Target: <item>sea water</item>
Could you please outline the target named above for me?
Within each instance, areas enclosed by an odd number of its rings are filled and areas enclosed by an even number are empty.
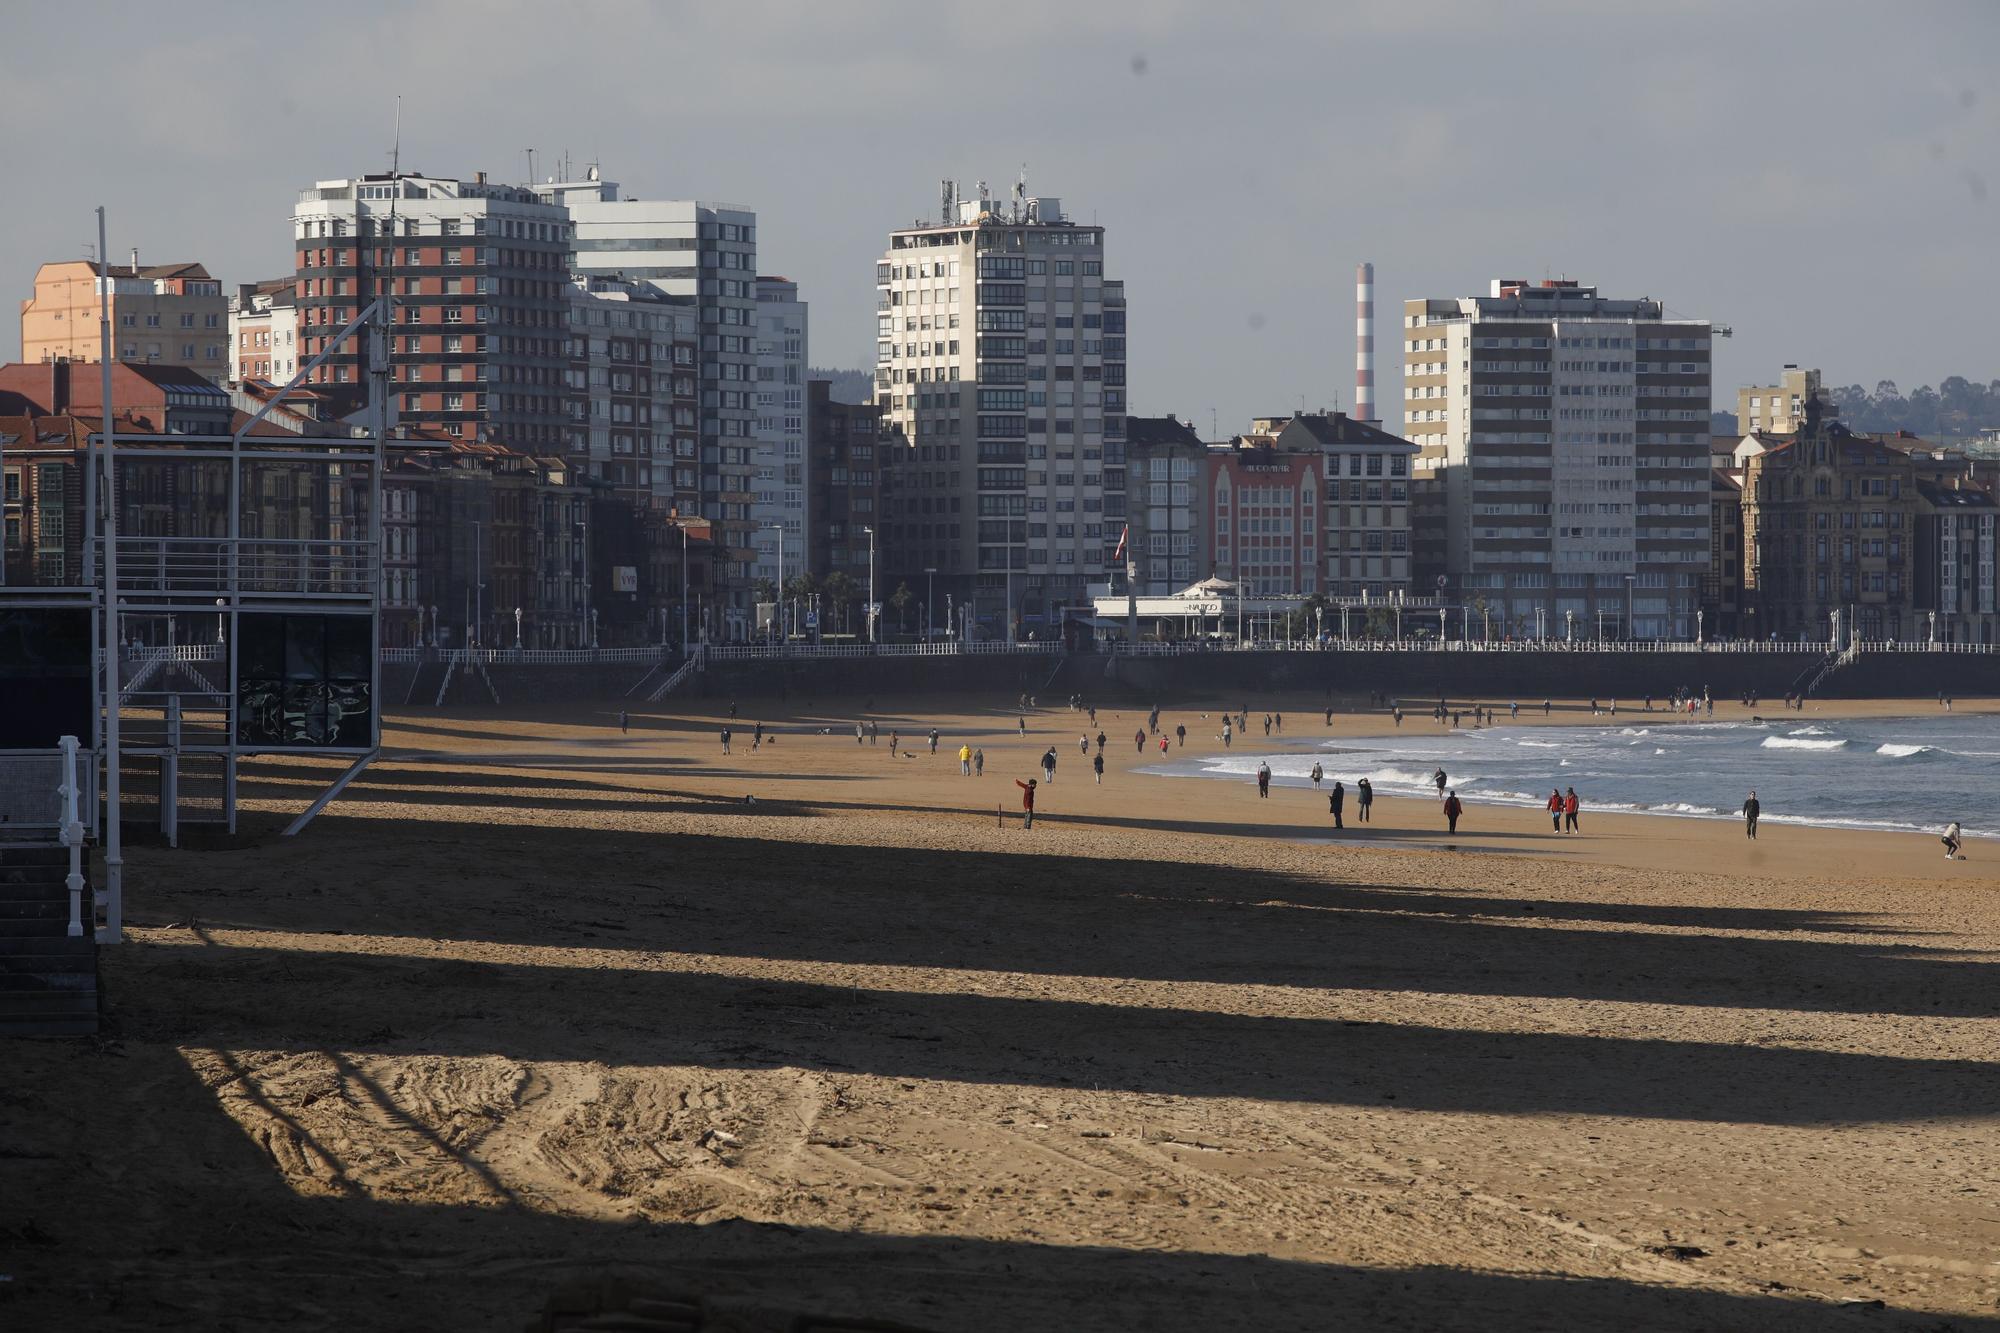
[[[1790,713],[1755,722],[1675,722],[1666,713],[1622,712],[1616,723],[1594,726],[1496,726],[1440,731],[1430,718],[1412,714],[1398,732],[1377,738],[1320,740],[1306,734],[1271,738],[1262,754],[1249,749],[1241,735],[1238,749],[1149,767],[1144,772],[1248,781],[1265,761],[1279,785],[1307,785],[1314,762],[1350,788],[1365,775],[1380,796],[1435,796],[1434,772],[1440,768],[1465,802],[1544,807],[1552,787],[1575,788],[1584,810],[1734,819],[1754,787],[1766,822],[1933,833],[1955,819],[1976,836],[2000,837],[2000,715],[1834,720]]]

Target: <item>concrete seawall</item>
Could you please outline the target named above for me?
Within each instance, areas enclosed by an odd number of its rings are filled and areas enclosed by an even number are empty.
[[[1682,688],[1734,699],[1748,690],[1775,700],[1823,663],[1823,652],[1624,653],[1618,652],[1483,653],[1471,652],[1219,652],[1157,657],[1116,657],[1098,654],[735,660],[714,662],[662,706],[735,698],[804,703],[831,700],[888,706],[903,698],[935,694],[988,695],[1006,702],[1025,692],[1049,703],[1079,692],[1096,701],[1140,703],[1155,699],[1212,700],[1252,706],[1259,697],[1385,694],[1413,701],[1448,698],[1527,703],[1545,697],[1662,698]],[[1828,676],[1815,693],[1828,699],[2000,695],[2000,656],[1947,653],[1867,653]],[[579,699],[643,707],[626,694],[646,672],[644,664],[566,666],[493,665],[487,669],[501,702],[496,706],[480,681],[454,678],[446,701],[449,706],[506,709],[524,703]],[[416,667],[399,665],[383,669],[383,695],[389,709],[401,709]],[[434,696],[410,700],[409,708],[430,707]]]

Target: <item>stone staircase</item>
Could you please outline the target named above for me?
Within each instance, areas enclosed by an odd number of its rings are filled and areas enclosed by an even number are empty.
[[[0,1036],[83,1036],[98,1032],[97,948],[91,928],[91,889],[84,889],[84,936],[68,936],[69,898],[66,883],[68,852],[59,846],[0,844]]]

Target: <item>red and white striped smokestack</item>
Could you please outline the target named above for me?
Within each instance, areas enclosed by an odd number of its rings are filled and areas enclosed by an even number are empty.
[[[1356,387],[1354,407],[1354,419],[1366,422],[1376,421],[1374,378],[1374,272],[1372,263],[1365,262],[1358,265],[1356,271]]]

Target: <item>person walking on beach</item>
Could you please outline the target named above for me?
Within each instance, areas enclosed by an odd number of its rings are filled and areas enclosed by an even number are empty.
[[[1096,785],[1101,785],[1105,767],[1104,756],[1100,751],[1093,759],[1094,778]]]
[[[1107,740],[1105,733],[1099,730],[1095,738],[1097,749],[1100,754],[1104,751]]]
[[[625,710],[621,709],[619,715],[619,722],[621,734],[625,734],[629,732],[629,713]]]
[[[1144,729],[1135,730],[1135,752],[1143,754],[1146,737],[1146,733]]]
[[[1444,801],[1448,780],[1446,771],[1440,766],[1434,773],[1433,780],[1440,800]]]
[[[1754,788],[1750,793],[1742,808],[1746,823],[1746,837],[1754,841],[1758,835],[1757,830],[1761,807]]]
[[[1945,828],[1941,840],[1945,848],[1947,859],[1965,859],[1960,855],[1961,841],[1961,830],[1958,821],[1954,821]]]
[[[1315,788],[1318,789],[1323,779],[1323,769],[1321,764],[1316,761],[1310,773],[1310,779]]]
[[[1403,722],[1403,711],[1398,704],[1393,708],[1392,713],[1395,726],[1400,728]]]
[[[1097,711],[1094,706],[1090,706],[1088,710],[1088,714],[1090,725],[1094,727],[1097,725]]]
[[[731,730],[727,727],[723,727],[720,733],[720,739],[722,750],[725,755],[731,754]]]
[[[1448,833],[1455,834],[1457,822],[1462,812],[1463,806],[1453,790],[1446,797],[1443,804],[1443,812],[1448,822]]]
[[[1087,735],[1079,737],[1080,754],[1088,757],[1090,749],[1090,743]]]
[[[1159,708],[1155,704],[1150,711],[1148,721],[1148,731],[1152,733],[1158,733]]]
[[[1025,715],[1017,719],[1019,734],[1023,737],[1027,736],[1027,731]]]
[[[869,736],[871,745],[879,743],[879,722],[875,720],[871,719],[869,723]]]
[[[1358,822],[1365,823],[1370,822],[1373,799],[1373,789],[1370,779],[1363,777],[1357,781],[1357,802]]]
[[[899,731],[892,729],[891,740],[891,747],[890,745],[892,759],[896,757],[899,743]]]
[[[1550,699],[1545,698],[1544,703],[1544,715],[1546,719],[1550,714],[1552,705]]]
[[[1283,725],[1282,712],[1276,712],[1273,716],[1275,730],[1280,734],[1282,734]]]
[[[1564,817],[1564,832],[1569,833],[1579,832],[1579,816],[1580,802],[1572,786],[1566,789],[1563,805]]]
[[[863,723],[857,721],[854,730],[857,746],[863,745],[865,740],[865,731]]]
[[[1224,718],[1221,737],[1223,743],[1226,749],[1231,746],[1232,730],[1230,719]]]
[[[1270,715],[1266,714],[1263,718],[1263,730],[1265,735],[1269,737],[1272,730],[1272,720]]]
[[[1186,731],[1184,724],[1176,726],[1175,733],[1177,747],[1184,747]]]
[[[1336,778],[1329,794],[1329,811],[1336,829],[1344,828],[1343,813],[1345,794],[1342,783]]]
[[[754,725],[753,736],[753,751],[761,749],[761,745],[763,737],[763,724],[759,721]]]
[[[1269,788],[1271,777],[1271,772],[1267,764],[1261,762],[1256,773],[1259,797],[1268,799]]]
[[[1162,734],[1159,738],[1159,750],[1163,756],[1169,752],[1170,741],[1168,736]]]
[[[738,713],[736,700],[731,699],[728,709],[728,715],[732,720],[736,718]]]
[[[962,775],[971,776],[971,767],[972,753],[969,745],[962,744],[959,754]]]
[[[1510,720],[1518,720],[1520,707],[1517,699],[1510,704]]]
[[[1025,782],[1016,779],[1016,785],[1022,790],[1022,806],[1024,813],[1023,829],[1028,830],[1032,828],[1036,787],[1036,780],[1031,778]]]
[[[973,765],[975,777],[983,778],[984,756],[982,747],[973,751]]]
[[[1054,746],[1050,746],[1042,757],[1042,767],[1044,774],[1044,784],[1052,785],[1057,765],[1057,754]]]
[[[928,740],[929,752],[932,756],[936,754],[939,741],[939,731],[935,728],[931,728],[928,733]]]
[[[1551,815],[1552,823],[1552,830],[1561,834],[1565,802],[1561,788],[1553,788],[1547,803],[1546,808]]]

